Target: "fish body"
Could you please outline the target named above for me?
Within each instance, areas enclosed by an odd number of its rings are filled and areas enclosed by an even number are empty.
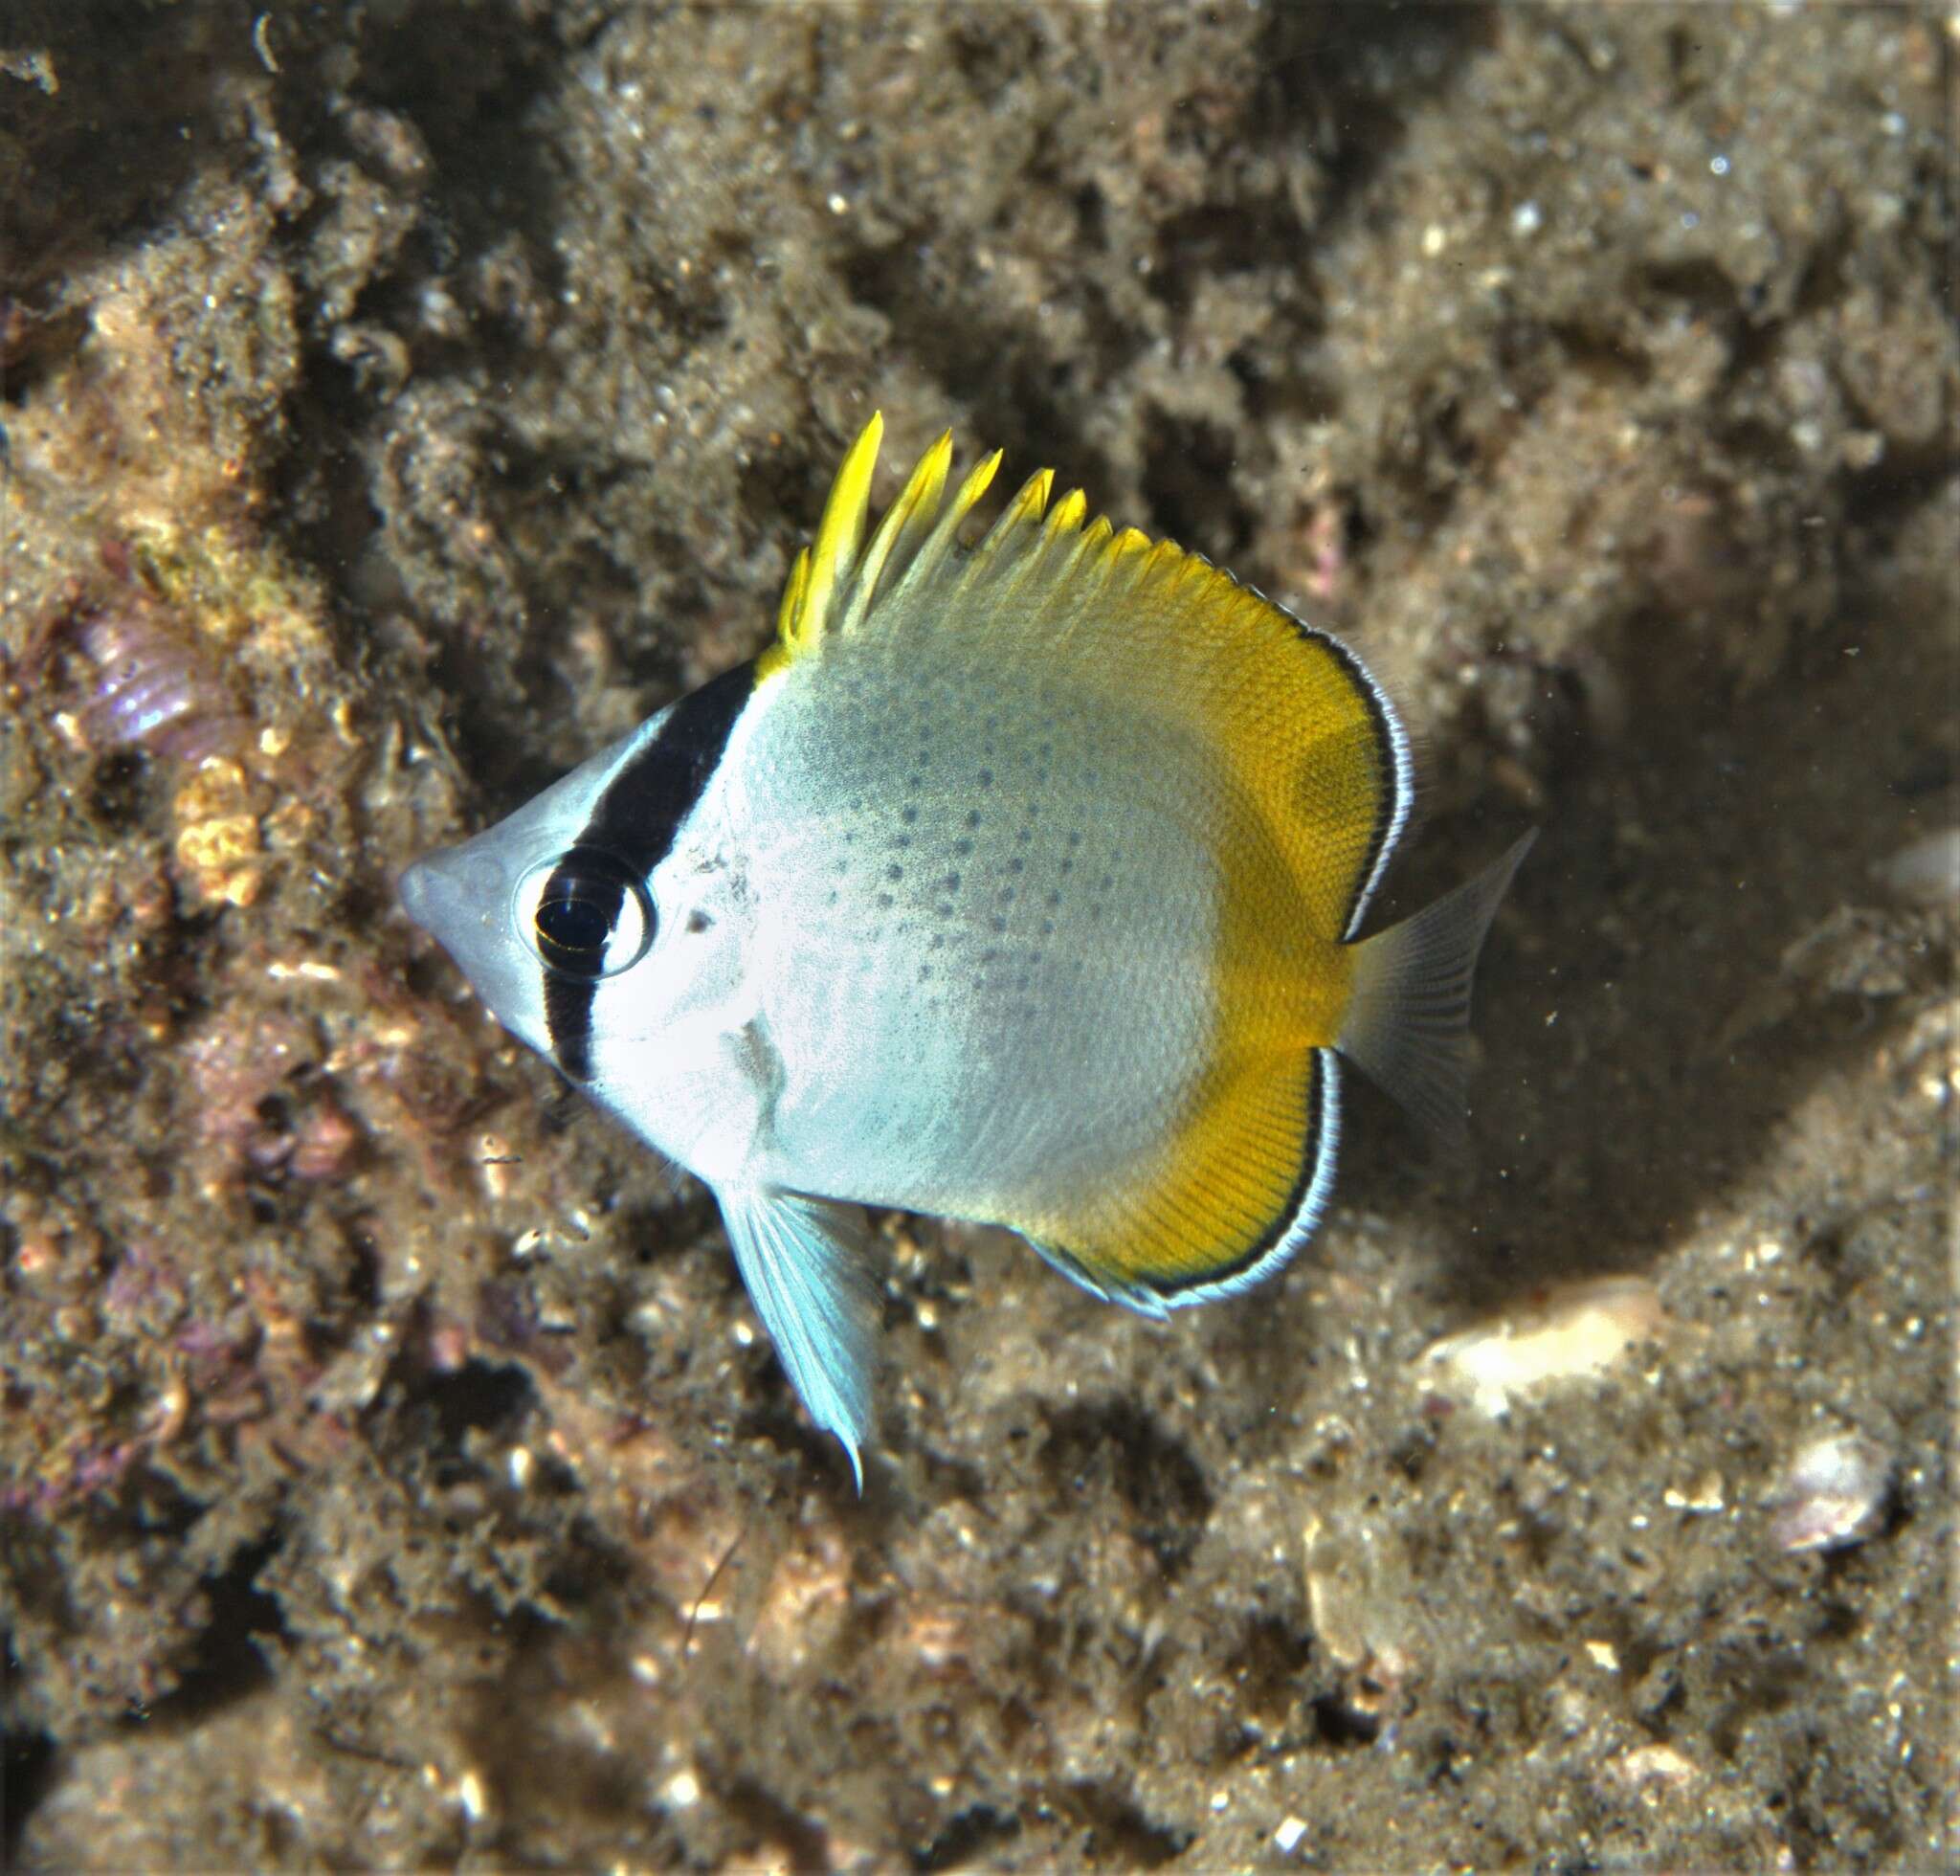
[[[870,1428],[875,1299],[862,1261],[866,1204],[1008,1226],[1089,1289],[1153,1314],[1247,1287],[1285,1262],[1325,1214],[1338,1148],[1340,1059],[1357,1061],[1437,1132],[1461,1130],[1470,975],[1484,930],[1527,841],[1428,911],[1365,942],[1356,932],[1409,818],[1409,745],[1391,703],[1352,651],[1173,546],[1091,520],[1079,491],[1052,503],[1047,471],[1033,477],[975,547],[958,538],[999,457],[946,495],[950,437],[930,451],[867,542],[868,492],[880,429],[875,418],[844,461],[816,538],[791,573],[771,649],[678,703],[475,840],[413,865],[402,881],[406,907],[452,951],[500,1019],[716,1193],[747,1287],[806,1405],[858,1463]]]

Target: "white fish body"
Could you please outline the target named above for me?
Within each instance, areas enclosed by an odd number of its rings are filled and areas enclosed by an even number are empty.
[[[768,1177],[865,1202],[966,1217],[1027,1216],[1147,1156],[1164,1136],[1181,1093],[1202,1065],[1213,1017],[1208,974],[1219,882],[1203,845],[1180,821],[1147,741],[1085,699],[991,699],[984,670],[921,683],[880,640],[846,644],[833,668],[790,670],[731,767],[729,847],[740,852],[755,907],[753,978],[783,1071],[762,1165]],[[834,682],[846,687],[853,716],[879,728],[861,739],[838,737]],[[1107,1012],[1147,1008],[1149,1022],[1115,1025]],[[1127,804],[1120,822],[1106,812],[1111,793]]]

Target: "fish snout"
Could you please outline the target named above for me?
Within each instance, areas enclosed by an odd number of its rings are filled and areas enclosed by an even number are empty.
[[[501,868],[493,859],[462,846],[437,851],[408,866],[398,880],[398,895],[403,908],[411,920],[447,946],[469,927],[500,917],[508,892]]]
[[[400,876],[397,885],[397,895],[403,909],[412,921],[426,930],[431,927],[436,891],[431,860],[426,860],[410,864]]]

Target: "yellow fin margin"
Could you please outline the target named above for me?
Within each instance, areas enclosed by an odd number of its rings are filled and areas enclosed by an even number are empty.
[[[1044,1217],[1017,1225],[1044,1255],[1092,1288],[1152,1314],[1241,1286],[1285,1261],[1313,1229],[1325,1204],[1339,1134],[1327,1052],[1295,1047],[1283,1055],[1221,1061],[1206,1082],[1175,1162],[1157,1177],[1126,1184],[1099,1201],[1089,1196],[1074,1217]]]

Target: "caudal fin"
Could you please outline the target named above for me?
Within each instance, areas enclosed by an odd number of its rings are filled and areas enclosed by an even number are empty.
[[[1519,864],[1537,836],[1527,834],[1474,879],[1406,920],[1356,946],[1353,994],[1336,1047],[1405,1108],[1422,1129],[1448,1150],[1459,1150],[1467,1139],[1468,1023],[1475,967],[1486,931]]]

